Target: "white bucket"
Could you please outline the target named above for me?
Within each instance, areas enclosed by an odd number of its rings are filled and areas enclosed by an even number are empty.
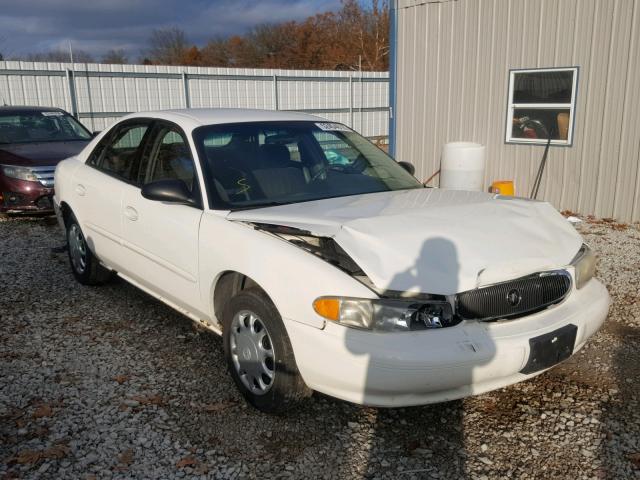
[[[443,151],[441,160],[440,183],[440,188],[457,190],[484,191],[483,184],[485,165],[485,146],[476,143],[466,142],[453,142],[445,145]]]

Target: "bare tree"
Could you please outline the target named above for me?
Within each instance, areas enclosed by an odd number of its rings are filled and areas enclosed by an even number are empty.
[[[191,46],[188,42],[184,31],[174,27],[174,28],[157,29],[153,31],[149,41],[150,47],[146,56],[155,63],[170,65],[177,65],[183,63],[186,53]]]
[[[209,42],[201,49],[202,62],[204,65],[218,67],[228,67],[231,63],[231,55],[229,47],[229,43],[227,39],[220,37],[216,37],[208,41]]]
[[[388,68],[389,38],[389,5],[388,0],[370,0],[370,4],[353,0],[343,0],[339,16],[340,27],[344,32],[345,49],[349,51],[352,56],[352,69],[362,68],[366,70],[380,70]]]
[[[214,37],[201,48],[190,43],[184,31],[175,27],[152,30],[147,49],[141,52],[140,62],[146,64],[219,66],[224,67],[287,68],[346,70],[384,70],[388,69],[389,47],[389,0],[342,0],[339,9],[313,15],[303,20],[257,25],[245,34],[226,37]],[[32,54],[25,57],[30,60],[68,62],[69,54],[64,49],[49,52]],[[101,57],[103,63],[121,64],[129,62],[124,50],[112,49]],[[74,61],[90,62],[94,59],[86,52],[74,49]],[[3,40],[0,36],[0,48]]]
[[[128,57],[123,49],[112,49],[107,52],[102,58],[101,63],[108,64],[128,64]]]
[[[268,68],[287,68],[289,61],[295,50],[295,46],[292,41],[292,37],[297,27],[296,22],[285,22],[276,24],[264,24],[254,27],[246,36],[248,43],[251,47],[252,53],[255,59],[262,66]]]
[[[4,60],[7,52],[6,51],[3,46],[3,43],[4,45],[6,41],[6,37],[4,36],[0,36],[0,49],[1,47],[3,51],[4,49],[4,55],[1,51],[0,54],[0,61]]]
[[[324,69],[343,70],[384,70],[388,68],[389,41],[389,0],[342,0],[341,8],[335,12],[319,13],[299,22],[292,21],[275,24],[264,24],[256,26],[244,35],[213,39],[200,51],[202,65],[242,67]]]
[[[366,11],[365,18],[365,25],[367,41],[366,42],[365,57],[369,65],[369,69],[375,70],[379,70],[383,68],[388,68],[389,44],[389,37],[390,33],[389,28],[390,23],[389,6],[388,0],[372,0],[371,4],[371,8]]]

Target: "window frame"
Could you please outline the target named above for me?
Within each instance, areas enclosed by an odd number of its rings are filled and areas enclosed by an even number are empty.
[[[146,125],[147,129],[144,134],[139,145],[136,149],[138,152],[133,160],[134,164],[131,170],[138,172],[141,159],[146,149],[152,131],[154,127],[155,120],[151,118],[141,117],[123,121],[115,125],[111,128],[94,148],[86,160],[85,165],[113,178],[141,189],[141,185],[137,181],[138,175],[133,176],[136,178],[126,178],[116,174],[109,170],[104,169],[101,165],[102,155],[104,148],[112,142],[114,138],[122,129],[130,126],[133,128]]]
[[[204,201],[201,177],[198,171],[198,164],[200,164],[199,156],[190,143],[189,138],[184,129],[174,122],[164,119],[153,119],[142,153],[138,158],[138,179],[141,183],[137,184],[139,188],[148,183],[150,173],[155,166],[156,159],[151,157],[154,153],[153,148],[156,142],[164,129],[169,128],[176,131],[183,139],[190,152],[194,166],[195,182],[193,190],[191,193],[195,204],[191,207],[204,210]],[[141,167],[145,167],[145,172],[141,172]]]
[[[579,75],[579,66],[572,66],[570,67],[549,67],[518,69],[510,69],[509,74],[505,129],[505,143],[519,145],[539,145],[546,146],[548,139],[533,139],[513,137],[512,134],[514,110],[524,108],[532,110],[559,109],[568,109],[570,118],[566,140],[551,139],[550,146],[573,147],[575,128],[575,117]],[[570,103],[513,103],[514,92],[515,75],[523,73],[543,73],[545,72],[573,72],[572,90]]]

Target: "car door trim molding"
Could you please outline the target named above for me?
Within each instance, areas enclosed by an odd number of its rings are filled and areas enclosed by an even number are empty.
[[[167,269],[186,280],[192,283],[197,283],[197,279],[188,272],[152,253],[134,244],[123,239],[121,243],[123,247],[125,247],[142,256]]]
[[[113,234],[93,223],[84,221],[84,224],[87,228],[112,241],[122,246],[122,239],[118,236]]]

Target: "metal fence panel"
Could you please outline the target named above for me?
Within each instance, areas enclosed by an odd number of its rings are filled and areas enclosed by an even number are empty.
[[[90,130],[103,130],[127,112],[191,107],[250,108],[304,111],[347,124],[367,137],[388,137],[388,72],[353,72],[193,67],[132,65],[119,65],[0,61],[0,102],[9,105],[28,105],[60,107],[77,115]]]

